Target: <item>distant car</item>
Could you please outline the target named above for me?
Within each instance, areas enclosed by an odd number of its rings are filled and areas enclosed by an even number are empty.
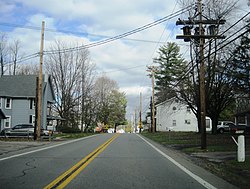
[[[219,121],[217,127],[217,132],[222,134],[222,133],[226,132],[230,132],[231,128],[236,126],[235,125],[233,122],[229,121]]]
[[[35,127],[33,125],[29,124],[19,124],[17,125],[12,128],[2,130],[1,135],[8,136],[32,136],[34,135],[34,131]],[[42,129],[41,130],[41,135],[44,136],[49,136],[50,133],[51,135],[50,131]]]

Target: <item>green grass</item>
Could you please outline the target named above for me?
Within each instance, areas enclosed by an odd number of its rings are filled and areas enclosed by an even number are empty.
[[[197,133],[189,132],[159,132],[155,133],[142,133],[142,135],[162,144],[170,145],[173,144],[198,144],[199,136]]]

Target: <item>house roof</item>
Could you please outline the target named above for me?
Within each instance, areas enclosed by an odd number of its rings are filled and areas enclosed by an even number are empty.
[[[172,102],[170,103],[177,101],[179,102],[177,103],[180,103],[185,104],[181,102],[175,97],[173,97],[171,98],[166,100],[162,102],[155,105],[157,107],[158,107],[167,103]]]
[[[0,77],[0,96],[11,97],[35,97],[36,93],[36,75],[2,75],[4,76]]]

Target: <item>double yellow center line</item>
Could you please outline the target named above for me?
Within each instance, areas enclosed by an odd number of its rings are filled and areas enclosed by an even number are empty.
[[[113,141],[120,135],[118,133],[111,138],[96,149],[87,156],[81,160],[76,164],[53,181],[51,183],[44,187],[44,189],[63,188],[69,184],[87,165],[92,161]]]

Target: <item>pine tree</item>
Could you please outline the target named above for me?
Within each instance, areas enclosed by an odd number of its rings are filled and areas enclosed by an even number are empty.
[[[161,102],[167,99],[169,99],[177,95],[177,93],[179,90],[178,85],[176,85],[182,78],[181,78],[185,73],[187,68],[186,67],[186,62],[180,53],[180,49],[178,45],[175,43],[170,43],[170,42],[163,46],[159,48],[159,57],[154,59],[154,62],[157,62],[159,65],[157,71],[155,75],[156,81],[156,89],[157,93],[156,94],[158,103],[159,102]]]

